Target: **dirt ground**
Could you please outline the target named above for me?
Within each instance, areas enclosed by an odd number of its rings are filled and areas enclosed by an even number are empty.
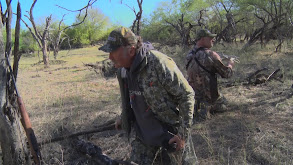
[[[292,68],[293,60],[293,50],[288,48],[281,53],[275,53],[268,48],[264,50],[254,48],[248,52],[239,52],[236,45],[227,47],[219,46],[213,50],[239,56],[241,63],[236,65],[233,78],[227,80],[221,79],[219,84],[222,92],[229,102],[227,110],[213,115],[210,119],[192,126],[192,135],[197,156],[201,165],[212,165],[223,164],[238,165],[242,164],[249,165],[276,165],[281,164],[288,165],[293,164],[293,97],[293,90],[292,86],[293,72]],[[108,56],[97,50],[97,47],[73,50],[69,52],[61,51],[57,61],[52,60],[52,65],[45,69],[41,64],[37,64],[38,58],[34,56],[22,57],[18,81],[19,89],[31,118],[33,127],[39,142],[53,138],[78,132],[95,129],[102,124],[117,117],[120,113],[120,98],[118,82],[115,77],[104,77],[98,74],[83,64],[104,60]],[[47,144],[41,146],[44,164],[76,164],[93,164],[89,155],[84,155],[76,151],[72,139],[69,138],[65,140]],[[123,132],[113,130],[80,136],[79,138],[93,143],[101,148],[105,154],[114,159],[122,160],[128,158],[131,149],[128,140]],[[247,84],[247,76],[264,67],[269,69],[263,73],[269,74],[280,67],[279,75],[283,75],[282,82],[274,80],[259,85]],[[186,52],[177,47],[163,47],[159,49],[172,57],[183,71],[183,60]]]

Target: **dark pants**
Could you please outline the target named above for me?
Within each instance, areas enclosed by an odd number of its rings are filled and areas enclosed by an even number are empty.
[[[208,102],[202,99],[197,99],[195,100],[194,113],[194,119],[193,117],[194,123],[198,122],[203,121],[210,118],[210,114],[219,111],[225,111],[226,109],[226,107],[227,101],[225,97],[221,95],[215,102],[211,103]]]
[[[183,150],[175,152],[168,152],[164,149],[161,147],[156,147],[147,145],[143,143],[140,139],[136,138],[132,141],[131,145],[132,149],[131,153],[130,160],[140,165],[198,165],[198,163],[194,148],[192,141],[191,136],[189,136],[190,138],[185,142],[185,146]]]

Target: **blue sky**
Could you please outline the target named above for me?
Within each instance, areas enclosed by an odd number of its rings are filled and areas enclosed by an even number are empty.
[[[65,23],[69,25],[74,22],[76,13],[72,13],[60,8],[55,5],[58,5],[64,7],[71,10],[75,10],[79,9],[83,7],[87,4],[88,0],[38,0],[34,8],[34,12],[35,22],[39,23],[43,22],[47,15],[53,14],[53,19],[61,19],[64,14],[68,14],[65,17]],[[138,12],[137,0],[123,0],[121,5],[120,0],[104,0],[98,0],[93,6],[100,9],[104,14],[110,18],[111,22],[124,26],[131,26],[135,16],[132,10],[124,4],[126,4],[131,7],[135,7]],[[143,0],[143,18],[148,17],[157,7],[162,0]],[[22,10],[22,15],[27,15],[33,0],[18,0],[21,4]],[[17,0],[12,0],[12,4],[13,12],[16,12]],[[6,4],[4,0],[1,0],[1,4],[3,5],[3,10],[5,10]],[[22,17],[27,19],[24,16]],[[24,25],[21,26],[24,28]],[[13,22],[15,22],[14,18]],[[13,23],[13,27],[15,23]],[[171,0],[166,0],[169,1]]]

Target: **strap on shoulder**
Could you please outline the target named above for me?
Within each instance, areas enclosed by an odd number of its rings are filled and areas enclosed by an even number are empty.
[[[199,51],[201,51],[205,49],[202,47],[197,48],[199,49],[193,50],[190,52],[194,55]],[[191,59],[187,62],[186,66],[186,70],[187,70],[189,66],[191,61],[192,61],[193,58],[189,58]]]

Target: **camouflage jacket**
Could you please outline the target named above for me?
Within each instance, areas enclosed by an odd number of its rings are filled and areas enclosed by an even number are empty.
[[[155,50],[151,50],[146,54],[145,58],[141,64],[140,69],[138,75],[138,82],[140,86],[143,90],[143,95],[147,104],[150,108],[158,120],[173,126],[178,127],[178,132],[183,138],[187,138],[192,123],[194,104],[194,93],[192,89],[178,68],[173,60],[169,57]],[[125,68],[120,68],[117,75],[120,87],[122,104],[122,111],[121,115],[122,121],[122,127],[129,135],[134,115],[131,108],[129,100],[129,92],[127,88],[127,83],[125,75]]]
[[[218,91],[217,80],[217,74],[218,74],[223,78],[227,78],[231,77],[232,73],[232,69],[231,68],[224,65],[221,60],[219,60],[215,58],[211,55],[212,51],[206,48],[202,49],[204,50],[195,51],[199,48],[195,47],[194,48],[194,49],[188,53],[188,54],[186,58],[186,65],[188,80],[189,83],[194,90],[195,94],[195,98],[198,100],[203,100],[211,103],[215,101],[220,96]],[[202,68],[197,62],[194,58],[196,58],[198,61],[205,69]]]

